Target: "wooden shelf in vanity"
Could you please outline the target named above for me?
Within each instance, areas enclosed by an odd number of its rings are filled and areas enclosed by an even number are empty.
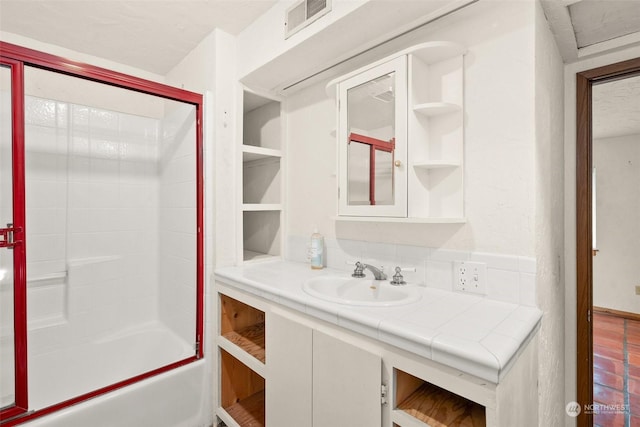
[[[245,358],[244,354],[251,356],[259,361],[264,365],[266,359],[265,352],[265,314],[264,312],[232,298],[226,295],[220,294],[220,311],[221,317],[220,332],[220,336],[242,351],[237,356],[243,359]],[[228,351],[236,352],[233,349],[227,348]],[[225,348],[229,345],[223,345]],[[260,370],[264,369],[263,365]]]
[[[265,391],[263,390],[249,396],[243,400],[239,401],[228,407],[224,408],[228,415],[234,419],[240,426],[247,427],[261,427],[265,426]]]
[[[481,405],[402,371],[396,369],[396,398],[397,404],[394,412],[401,412],[432,427],[486,427],[486,421],[485,408]],[[395,424],[404,427],[417,424],[412,422],[404,423],[399,420],[407,417],[394,417]]]
[[[251,325],[236,331],[232,331],[222,334],[223,337],[263,363],[265,363],[265,322],[261,322],[253,325]]]

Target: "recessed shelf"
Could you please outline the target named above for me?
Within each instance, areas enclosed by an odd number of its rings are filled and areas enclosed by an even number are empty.
[[[442,102],[430,102],[416,105],[413,108],[414,111],[424,116],[430,117],[452,113],[457,112],[462,110],[462,107],[458,104]]]
[[[247,204],[243,204],[242,207],[243,211],[247,212],[250,211],[278,211],[282,210],[282,205],[280,204],[268,204],[254,203],[251,203]]]
[[[337,221],[366,222],[393,223],[405,223],[409,224],[413,223],[432,224],[459,224],[466,223],[466,218],[450,217],[427,217],[423,218],[403,217],[374,217],[352,216],[337,216],[332,218]]]
[[[273,258],[281,255],[282,237],[281,233],[284,189],[283,181],[284,153],[282,118],[282,103],[268,95],[261,95],[243,87],[242,96],[243,103],[242,120],[241,143],[239,140],[240,168],[240,197],[241,203],[239,211],[240,217],[238,231],[238,247],[237,258],[239,263]]]
[[[246,262],[254,262],[271,260],[280,258],[279,256],[266,253],[259,252],[253,251],[247,249],[243,249],[243,260]]]
[[[460,167],[460,162],[442,160],[444,161],[431,161],[419,162],[413,163],[413,167],[417,169],[432,169],[453,168]]]
[[[249,145],[242,145],[243,158],[243,162],[248,162],[268,158],[278,158],[282,157],[282,151],[280,150]]]

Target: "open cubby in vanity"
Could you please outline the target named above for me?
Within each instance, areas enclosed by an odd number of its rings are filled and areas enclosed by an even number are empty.
[[[405,372],[399,369],[394,369],[395,381],[395,394],[393,415],[394,421],[394,426],[401,427],[417,425],[411,422],[415,420],[433,427],[449,426],[470,427],[482,427],[486,426],[485,408],[481,405]],[[411,421],[405,422],[400,421],[399,412],[409,416]]]
[[[220,400],[217,415],[227,425],[235,425],[243,427],[256,427],[265,425],[265,312],[224,294],[219,294],[219,309],[220,317],[218,342],[220,383]]]

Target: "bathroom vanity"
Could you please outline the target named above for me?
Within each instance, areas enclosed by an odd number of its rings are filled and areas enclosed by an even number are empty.
[[[228,426],[315,427],[332,426],[405,427],[461,425],[466,426],[537,426],[537,333],[542,313],[536,308],[489,300],[482,297],[438,290],[414,285],[393,286],[387,281],[374,281],[369,273],[362,279],[352,279],[349,273],[333,269],[311,270],[307,264],[282,261],[270,261],[218,269],[215,273],[218,304],[216,344],[219,385],[216,417]],[[336,280],[344,289],[363,288],[340,301],[344,293],[331,290]]]

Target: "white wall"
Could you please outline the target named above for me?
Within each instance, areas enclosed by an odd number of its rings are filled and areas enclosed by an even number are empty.
[[[565,417],[564,386],[564,301],[563,278],[564,234],[563,211],[563,128],[563,62],[540,5],[536,3],[535,76],[535,171],[535,223],[534,228],[537,265],[537,305],[544,312],[539,337],[539,411],[538,418],[541,426],[561,426]]]
[[[565,213],[564,217],[565,227],[565,320],[565,358],[566,402],[576,401],[576,181],[575,177],[576,169],[576,73],[629,59],[640,57],[640,46],[628,48],[578,61],[574,63],[565,65],[564,74],[565,123],[564,130],[564,155]],[[567,426],[575,425],[575,419],[567,417],[565,421]]]
[[[596,228],[598,253],[593,259],[593,305],[631,313],[640,313],[640,297],[635,294],[635,286],[640,286],[640,279],[637,269],[637,263],[640,258],[640,222],[639,218],[640,206],[640,192],[637,187],[640,182],[640,134],[598,139],[593,140],[593,166],[597,169],[596,188]]]
[[[326,237],[406,244],[431,247],[531,256],[535,255],[534,163],[535,151],[534,94],[534,10],[532,2],[501,2],[474,5],[407,37],[404,43],[409,45],[428,40],[448,40],[460,42],[469,48],[465,61],[465,200],[467,225],[451,225],[344,223],[333,221],[337,207],[335,126],[336,122],[336,107],[324,91],[324,84],[320,83],[289,96],[286,101],[288,153],[288,235],[309,236],[315,223]]]
[[[288,113],[288,234],[302,238],[310,234],[312,225],[318,224],[321,232],[331,240],[335,238],[381,242],[376,253],[389,257],[391,252],[381,248],[385,244],[412,245],[437,249],[431,256],[449,249],[535,257],[537,261],[536,276],[537,304],[545,312],[540,336],[539,379],[539,418],[541,425],[561,425],[564,421],[564,299],[562,261],[564,249],[563,199],[563,63],[541,9],[537,3],[524,1],[477,4],[392,43],[399,49],[410,43],[431,40],[449,40],[461,42],[468,47],[465,63],[465,201],[467,225],[415,225],[403,224],[339,223],[332,219],[336,212],[336,188],[335,105],[326,95],[321,83],[289,96],[286,103]],[[438,269],[431,264],[445,265],[447,260],[427,257],[427,279],[447,280],[448,270]],[[505,270],[496,270],[495,279],[506,274]],[[374,253],[365,246],[361,253]],[[327,251],[344,249],[328,246]],[[522,281],[527,273],[520,271]]]

